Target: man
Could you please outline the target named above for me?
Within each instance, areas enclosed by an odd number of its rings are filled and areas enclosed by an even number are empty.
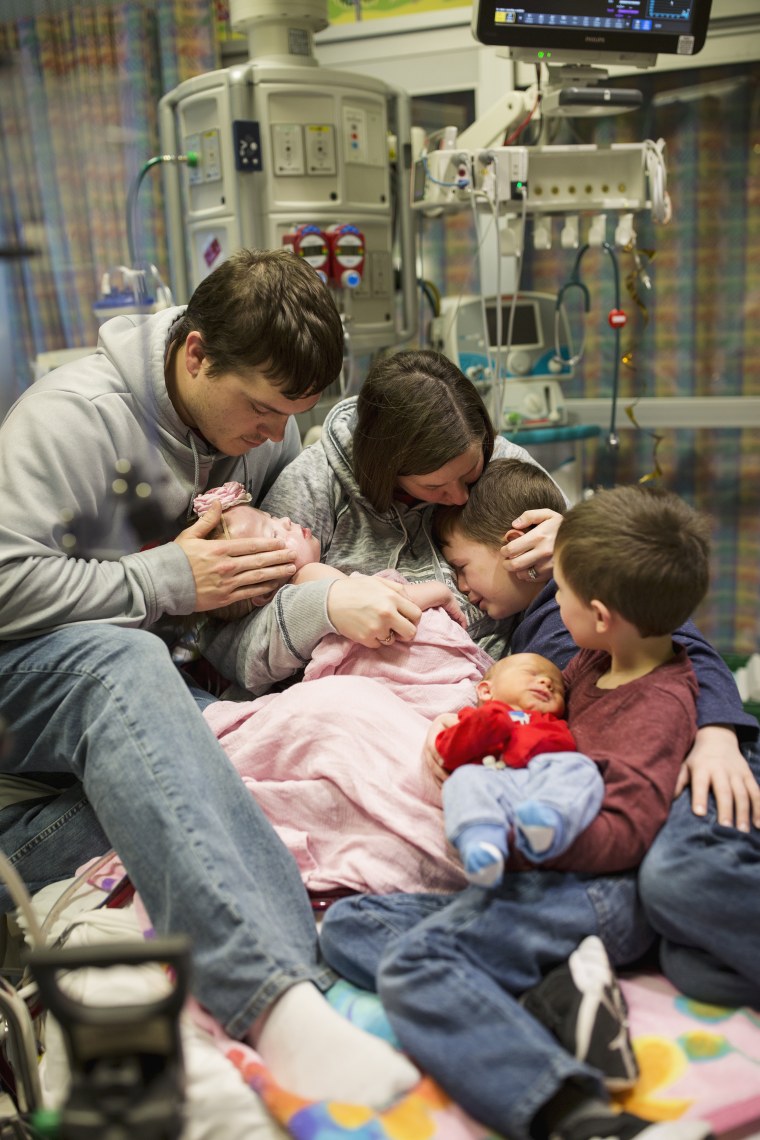
[[[318,958],[313,918],[295,863],[251,799],[211,733],[168,651],[170,618],[246,600],[261,602],[296,569],[285,543],[269,539],[206,540],[220,517],[216,508],[190,526],[194,495],[237,478],[258,501],[301,446],[293,414],[310,410],[342,368],[342,324],[329,292],[310,267],[287,252],[239,251],[200,283],[187,306],[144,317],[118,317],[103,325],[96,352],[39,380],[13,406],[0,430],[0,560],[0,714],[5,728],[0,786],[0,843],[31,891],[72,874],[83,861],[116,848],[159,933],[187,932],[193,940],[195,994],[230,1034],[253,1041],[279,1081],[297,1094],[383,1104],[410,1086],[418,1075],[410,1063],[334,1014],[319,992],[333,980]],[[0,912],[10,908],[9,895],[0,888]]]

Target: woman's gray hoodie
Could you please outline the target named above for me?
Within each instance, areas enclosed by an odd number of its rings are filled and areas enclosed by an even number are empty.
[[[283,443],[266,442],[239,459],[223,456],[181,421],[165,389],[164,364],[170,328],[185,310],[177,307],[148,316],[115,317],[101,328],[96,352],[55,370],[32,385],[11,408],[0,430],[0,640],[22,639],[76,623],[105,622],[126,626],[152,627],[165,615],[189,614],[195,609],[195,584],[187,557],[171,539],[191,522],[193,497],[208,487],[239,479],[257,500],[301,447],[296,422],[290,419]]]
[[[439,580],[452,587],[472,625],[470,629],[482,647],[493,654],[504,646],[504,622],[500,623],[499,644],[494,639],[494,625],[457,592],[451,570],[436,548],[430,531],[435,504],[421,503],[410,507],[395,502],[389,512],[379,513],[359,490],[352,468],[353,436],[356,424],[356,397],[339,402],[325,420],[320,441],[306,448],[283,472],[260,505],[276,517],[288,516],[299,524],[309,526],[321,543],[322,561],[343,570],[372,574],[391,567],[412,582]],[[271,603],[242,622],[226,624],[211,620],[202,634],[203,652],[221,672],[255,695],[304,667],[321,637],[335,631],[327,615],[327,595],[331,582],[319,581],[296,586],[282,586]],[[493,455],[535,462],[525,450],[497,436]]]

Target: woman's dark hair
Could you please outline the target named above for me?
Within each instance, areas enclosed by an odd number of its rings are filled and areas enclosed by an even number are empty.
[[[183,344],[192,330],[200,333],[208,362],[209,378],[228,372],[243,374],[261,368],[286,397],[294,400],[318,394],[339,377],[343,360],[343,326],[330,291],[312,267],[288,250],[240,250],[233,254],[197,285],[183,316],[171,327],[170,348]]]
[[[494,429],[484,403],[471,381],[448,358],[432,350],[399,352],[376,363],[370,370],[358,397],[353,450],[353,468],[361,492],[378,511],[384,512],[390,509],[399,476],[417,476],[436,471],[463,453],[476,442],[482,447],[484,464],[490,460],[494,443]]]

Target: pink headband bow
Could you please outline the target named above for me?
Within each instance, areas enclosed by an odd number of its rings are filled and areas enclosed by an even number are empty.
[[[193,501],[193,510],[199,517],[209,510],[214,501],[220,501],[223,511],[240,504],[251,502],[252,496],[240,482],[231,481],[218,488],[213,488],[200,495],[196,496]]]

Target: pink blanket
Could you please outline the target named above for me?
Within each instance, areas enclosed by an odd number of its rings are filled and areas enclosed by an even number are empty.
[[[459,863],[444,835],[440,789],[420,757],[429,722],[439,713],[474,703],[474,685],[492,661],[441,608],[424,613],[415,640],[371,651],[334,634],[321,641],[301,683],[250,702],[216,702],[203,713],[245,782],[297,860],[306,887],[315,894],[341,887],[363,892],[458,890],[467,885]]]

